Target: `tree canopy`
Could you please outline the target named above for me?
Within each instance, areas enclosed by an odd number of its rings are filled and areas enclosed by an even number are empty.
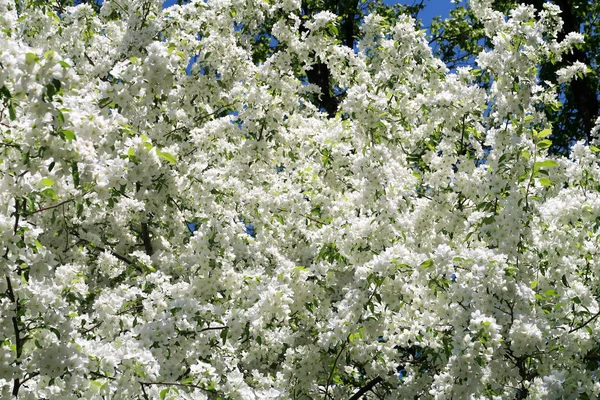
[[[600,171],[596,121],[592,116],[575,131],[568,127],[570,110],[584,116],[575,82],[584,82],[590,68],[577,54],[594,52],[582,34],[563,31],[559,6],[549,3],[494,9],[490,0],[472,0],[469,10],[458,10],[473,32],[455,42],[472,55],[474,63],[446,65],[457,46],[430,47],[429,39],[410,16],[373,3],[280,0],[194,0],[164,9],[161,1],[115,0],[93,3],[0,0],[0,316],[0,397],[26,399],[452,399],[598,398],[600,264],[597,251],[600,234]],[[437,28],[450,44],[452,25]],[[573,107],[561,108],[560,95]]]
[[[552,2],[561,8],[561,25],[557,32],[557,38],[562,41],[568,33],[580,32],[585,40],[575,46],[560,58],[550,58],[540,65],[540,79],[555,85],[561,104],[546,107],[545,111],[548,119],[557,128],[552,135],[553,143],[550,150],[554,153],[568,154],[573,144],[580,140],[590,143],[594,126],[599,113],[598,96],[600,89],[598,82],[599,72],[598,68],[600,56],[600,37],[598,33],[600,26],[600,2],[593,0],[556,0]],[[431,42],[435,44],[436,54],[442,58],[450,68],[471,63],[476,55],[486,46],[493,46],[489,39],[486,39],[482,24],[476,20],[467,4],[453,9],[449,18],[443,21],[439,19],[432,24],[433,37]],[[507,14],[521,2],[534,7],[538,12],[543,10],[545,1],[541,0],[494,0],[492,4],[494,9]],[[584,63],[588,68],[579,72],[578,79],[566,80],[555,74],[561,69],[577,63]]]

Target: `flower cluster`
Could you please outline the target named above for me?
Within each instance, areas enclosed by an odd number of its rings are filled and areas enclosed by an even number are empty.
[[[0,397],[30,399],[108,398],[233,399],[371,398],[489,398],[598,397],[600,263],[597,248],[600,231],[600,171],[598,143],[575,143],[568,158],[548,155],[553,131],[542,110],[558,103],[553,85],[539,80],[539,63],[559,58],[582,38],[572,34],[559,43],[560,9],[548,4],[541,13],[522,5],[505,16],[491,9],[490,0],[473,0],[472,7],[491,42],[473,66],[450,71],[436,58],[412,19],[402,16],[393,22],[375,13],[364,18],[356,50],[343,46],[335,38],[337,16],[325,11],[306,21],[299,1],[194,0],[164,9],[159,0],[106,0],[96,9],[87,3],[65,8],[42,2],[0,0],[0,316]],[[324,64],[341,101],[334,118],[313,105],[319,89],[307,82],[307,73]],[[584,65],[578,63],[559,71],[561,83],[587,71]],[[473,84],[476,75],[483,75],[488,85]],[[260,47],[261,36],[277,44]]]

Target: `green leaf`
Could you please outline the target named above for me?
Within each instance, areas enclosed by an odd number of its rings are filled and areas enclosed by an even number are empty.
[[[229,328],[226,327],[226,328],[221,331],[220,336],[222,340],[223,345],[227,344],[226,343]]]
[[[45,196],[50,198],[53,200],[58,200],[58,198],[55,191],[52,188],[48,187],[44,189],[40,192]]]
[[[30,211],[34,211],[36,209],[34,201],[29,197],[27,196],[25,196],[25,199],[29,208]]]
[[[60,332],[57,328],[49,327],[48,326],[48,330],[49,330],[55,334],[60,341],[61,336]]]
[[[9,117],[11,121],[14,121],[16,118],[16,112],[14,106],[11,101],[11,103],[9,105]]]
[[[76,139],[76,137],[75,133],[71,130],[63,130],[59,132],[61,133],[61,137],[62,135],[66,140],[71,141],[72,141]]]
[[[50,60],[54,58],[55,54],[55,51],[53,50],[49,50],[44,53],[44,57],[46,60]]]
[[[434,264],[433,260],[429,259],[425,261],[420,265],[420,266],[425,269],[430,268]]]
[[[27,65],[31,65],[39,61],[39,58],[36,54],[32,53],[26,53],[26,63]]]
[[[78,186],[79,188],[80,180],[77,162],[73,162],[71,165],[71,173],[73,180],[74,185],[77,189]],[[78,212],[79,214],[79,209]]]
[[[55,182],[53,179],[47,177],[40,179],[40,184],[44,187],[49,187],[53,186]]]
[[[548,128],[538,132],[534,129],[533,132],[534,132],[534,136],[538,138],[543,138],[548,136],[552,134],[552,130]]]
[[[534,280],[531,284],[530,287],[531,289],[535,289],[537,286],[539,282],[538,280]]]
[[[326,30],[328,34],[334,37],[337,37],[339,33],[337,26],[333,23],[328,23],[326,26]]]
[[[173,164],[177,164],[176,158],[171,154],[167,152],[163,152],[161,151],[159,155],[160,155],[160,157]]]
[[[552,186],[555,184],[549,179],[547,178],[540,178],[539,181],[540,184],[545,187]]]
[[[562,106],[562,103],[558,101],[554,101],[556,102],[550,102],[545,105],[550,108],[553,111],[559,111]]]
[[[530,173],[529,172],[525,172],[518,177],[517,181],[520,183],[524,181],[530,177]]]
[[[71,66],[66,62],[61,60],[60,62],[59,60],[59,64],[64,68],[71,68]]]
[[[361,331],[350,334],[348,338],[351,343],[355,341],[356,339],[360,339],[362,336]]]
[[[111,99],[109,98],[103,98],[99,100],[98,105],[100,108],[104,108],[105,107],[111,103]]]
[[[280,214],[276,214],[278,215],[275,215],[276,220],[281,224],[284,224],[285,222],[285,221],[282,215]]]
[[[536,162],[534,164],[534,168],[553,167],[557,167],[559,164],[556,162],[552,160],[544,160],[546,161]]]
[[[491,215],[482,219],[482,222],[487,225],[492,224],[495,222],[495,215]]]
[[[591,335],[593,335],[593,331],[591,327],[588,325],[586,325],[585,328],[587,332]]]
[[[465,238],[465,242],[467,242],[473,234],[474,232],[475,234],[475,231],[470,231],[466,236]]]
[[[589,147],[592,152],[598,153],[600,152],[600,148],[597,147],[593,145],[592,145]]]
[[[8,99],[9,99],[12,97],[10,93],[10,92],[6,86],[2,86],[0,89],[0,97],[4,97]]]
[[[551,289],[544,291],[544,295],[549,296],[558,296],[558,294],[555,290]]]
[[[552,145],[552,141],[547,139],[543,139],[545,140],[542,140],[537,144],[538,148],[542,149],[546,149],[550,147]]]
[[[164,400],[166,398],[166,394],[170,391],[170,388],[166,388],[162,390],[161,390],[159,395],[161,400]]]
[[[156,272],[156,269],[153,267],[149,265],[144,265],[144,266],[148,271],[152,272]]]
[[[51,101],[54,96],[57,92],[57,91],[54,85],[50,84],[46,85],[46,94],[49,101]]]

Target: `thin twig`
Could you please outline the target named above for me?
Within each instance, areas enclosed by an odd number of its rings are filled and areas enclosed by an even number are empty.
[[[139,382],[142,390],[143,396],[145,400],[149,400],[149,398],[145,390],[144,384],[143,382]]]
[[[19,216],[20,218],[19,202],[17,198],[15,200],[15,221],[13,229],[14,234],[16,234],[18,230]]]
[[[310,220],[314,222],[322,225],[326,225],[326,223],[316,219],[304,214],[298,214],[301,216]]]
[[[324,399],[327,400],[328,396],[328,390],[332,379],[336,369],[337,363],[341,355],[345,349],[346,347],[346,343],[345,341],[342,345],[340,350],[337,355],[335,359],[331,370],[326,382],[325,392]]]
[[[229,327],[227,326],[220,326],[218,327],[210,327],[204,328],[198,331],[198,333],[199,333],[212,330],[221,330],[226,329]]]
[[[95,67],[95,63],[93,61],[87,53],[88,52],[84,52],[84,55],[90,64]]]
[[[19,327],[19,316],[21,311],[18,297],[15,294],[12,287],[11,281],[8,275],[6,277],[7,290],[6,292],[9,300],[15,304],[15,311],[12,317],[12,321],[15,337],[16,355],[16,359],[19,360],[21,358],[24,342],[25,344],[24,338],[21,337],[21,331]],[[13,382],[13,386],[12,395],[16,397],[18,396],[18,393],[22,383],[18,377],[16,377]],[[16,363],[20,363],[19,361]]]
[[[29,214],[33,214],[45,211],[59,207],[67,203],[71,202],[75,200],[76,199],[72,198],[59,203],[58,204],[46,207],[43,207],[39,209],[33,211]]]
[[[25,382],[26,382],[41,374],[38,372],[32,372],[24,379],[20,382],[22,386]]]
[[[599,316],[600,316],[600,311],[594,315],[581,325],[575,328],[573,328],[567,333],[571,333],[583,328],[584,327],[586,326],[594,320]]]
[[[83,335],[84,335],[90,332],[96,328],[102,325],[104,321],[101,321],[91,327],[87,329],[80,333]]]
[[[101,252],[107,252],[109,253],[118,259],[124,262],[129,265],[133,265],[133,261],[109,249],[106,249],[102,247],[94,245],[88,241],[84,239],[82,239],[86,244],[90,246],[94,249],[98,250]]]
[[[192,384],[186,384],[175,382],[166,382],[162,381],[154,382],[146,382],[138,381],[143,388],[143,385],[156,385],[171,386],[186,387],[198,389],[208,392],[212,392],[211,391],[201,386]]]
[[[327,225],[327,223],[314,218],[308,215],[300,213],[297,214],[312,221],[319,224],[323,225]],[[292,211],[279,208],[277,210],[280,212],[288,212],[293,213],[293,211]]]
[[[357,400],[361,398],[365,393],[371,390],[372,390],[372,388],[384,380],[382,378],[378,376],[369,382],[356,393],[351,397],[350,396],[349,400]]]
[[[116,378],[108,376],[104,374],[97,372],[93,371],[89,371],[90,373],[91,374],[97,377],[99,377],[111,380],[116,380]]]
[[[33,211],[28,214],[34,214],[52,209],[56,208],[68,203],[76,200],[76,197],[73,197],[73,198],[65,200],[57,204],[50,206],[41,208]],[[87,191],[82,194],[82,198],[86,196],[86,195],[90,193],[90,191]]]

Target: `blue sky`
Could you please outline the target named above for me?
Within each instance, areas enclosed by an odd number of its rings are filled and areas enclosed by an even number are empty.
[[[419,14],[418,17],[423,21],[423,28],[428,28],[432,20],[435,16],[441,15],[443,19],[449,16],[449,11],[457,6],[451,3],[451,0],[423,0],[425,7]],[[384,4],[390,5],[399,4],[397,3],[409,5],[419,4],[422,0],[383,0]]]
[[[456,6],[451,3],[451,0],[424,0],[425,8],[419,15],[419,18],[423,21],[423,25],[425,28],[429,27],[431,21],[434,16],[441,15],[443,17],[447,17],[450,10]],[[384,0],[385,4],[391,5],[399,3],[411,5],[411,4],[420,2],[420,0]],[[176,3],[176,0],[166,0],[163,5],[166,7]]]
[[[428,28],[433,18],[438,15],[442,15],[442,19],[448,17],[450,10],[456,7],[456,5],[451,3],[451,0],[424,0],[425,8],[420,12],[418,17],[423,21],[423,27]],[[394,4],[398,3],[411,5],[415,3],[419,4],[420,0],[384,0],[384,4]]]

